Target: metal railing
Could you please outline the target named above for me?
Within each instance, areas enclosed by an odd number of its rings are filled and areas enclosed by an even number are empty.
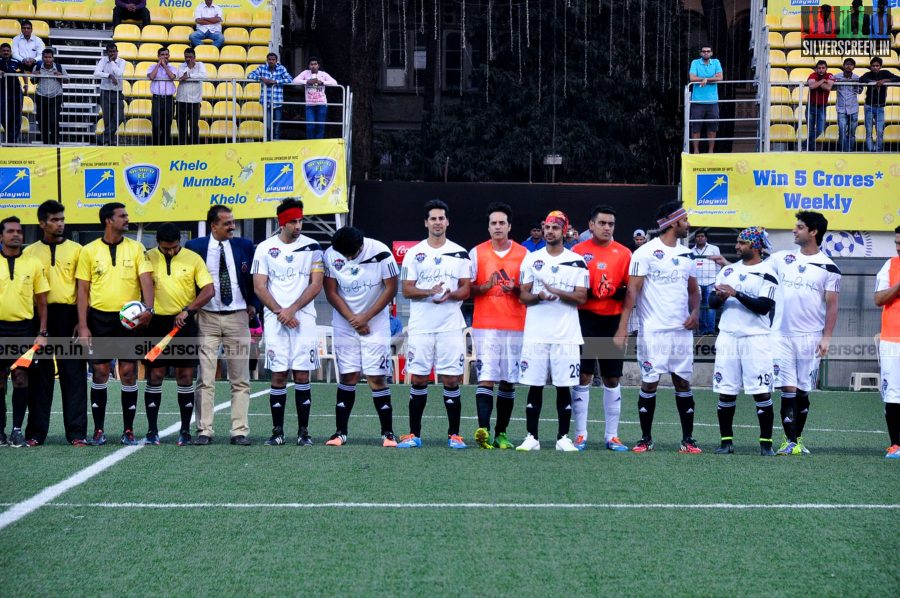
[[[760,114],[760,96],[759,91],[751,98],[726,97],[734,94],[722,92],[733,88],[751,86],[757,86],[757,80],[726,80],[715,83],[719,93],[719,98],[716,103],[719,109],[724,105],[728,109],[727,113],[735,116],[722,116],[711,118],[696,117],[692,115],[692,106],[711,105],[707,103],[696,103],[692,101],[693,90],[702,84],[693,82],[686,84],[684,92],[684,129],[683,152],[691,152],[692,142],[704,143],[725,141],[750,143],[758,152],[762,143],[762,130]],[[713,135],[709,133],[710,126],[729,122],[735,124],[735,129],[741,123],[753,123],[751,134],[726,136]],[[756,112],[757,116],[737,116],[739,110],[742,106],[750,108],[750,112]]]
[[[192,105],[177,101],[178,97],[154,95],[151,81],[145,77],[131,76],[121,78],[122,90],[102,90],[100,78],[89,75],[55,73],[51,75],[25,74],[5,74],[0,81],[0,124],[3,128],[0,141],[3,146],[20,145],[165,145],[195,142],[202,144],[265,141],[281,138],[304,139],[307,125],[323,125],[321,137],[350,139],[349,87],[328,87],[327,119],[321,123],[307,120],[303,85],[284,85],[285,101],[278,119],[273,105],[265,105],[260,94],[265,84],[242,78],[211,78],[193,82],[201,86],[201,101]],[[275,137],[276,124],[282,134]],[[110,123],[116,124],[109,132]]]

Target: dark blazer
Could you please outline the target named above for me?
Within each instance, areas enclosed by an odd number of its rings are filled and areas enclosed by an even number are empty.
[[[252,241],[238,237],[230,238],[230,244],[236,269],[238,274],[238,286],[248,306],[252,305],[259,311],[260,305],[255,295],[251,270],[254,254],[254,245]],[[197,253],[205,262],[211,237],[205,236],[186,241],[185,248]]]

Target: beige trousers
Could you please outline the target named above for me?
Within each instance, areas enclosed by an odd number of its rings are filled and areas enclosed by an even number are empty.
[[[197,434],[211,437],[215,435],[213,427],[215,396],[215,378],[220,347],[223,348],[231,390],[231,436],[249,435],[248,415],[250,390],[249,373],[250,336],[247,312],[243,310],[230,314],[221,314],[201,310],[197,316],[200,340],[199,361],[199,401],[195,407]]]

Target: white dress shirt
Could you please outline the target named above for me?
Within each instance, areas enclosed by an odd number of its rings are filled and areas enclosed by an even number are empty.
[[[186,103],[200,103],[202,99],[202,81],[207,78],[205,67],[202,62],[195,62],[194,67],[190,69],[186,62],[179,66],[176,72],[176,80],[179,81],[176,93],[176,101]],[[181,78],[187,72],[188,78],[182,81]]]
[[[40,38],[33,34],[27,40],[21,33],[12,39],[12,57],[20,61],[31,59],[40,62],[45,45]]]
[[[110,61],[108,57],[104,56],[100,60],[94,70],[94,76],[102,78],[99,85],[101,90],[114,91],[123,91],[123,79],[125,67],[125,62],[122,58],[118,58],[114,61]],[[117,83],[113,84],[109,78],[111,76],[115,77]]]
[[[220,17],[218,18],[223,19],[223,13],[221,8],[215,4],[208,6],[201,0],[194,13],[194,19]],[[196,24],[196,30],[202,32],[221,33],[224,20],[214,24]]]
[[[238,275],[229,239],[221,242],[210,236],[205,262],[213,280],[215,292],[214,296],[203,309],[213,312],[241,310],[247,309],[247,305],[238,284]],[[226,306],[221,301],[221,295],[219,275],[220,244],[224,246],[225,257],[232,289],[232,302]]]

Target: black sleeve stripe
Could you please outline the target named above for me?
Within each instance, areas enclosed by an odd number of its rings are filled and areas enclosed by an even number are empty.
[[[772,274],[765,273],[763,276],[764,280],[771,282],[771,283],[777,285],[778,283],[778,279],[771,275]]]
[[[461,259],[469,260],[469,253],[463,250],[461,251],[453,252],[444,254],[442,255],[449,257],[453,257]]]
[[[299,252],[312,251],[321,251],[321,246],[317,243],[312,243],[302,247],[298,248],[293,251],[295,253]]]
[[[360,263],[374,263],[381,262],[391,257],[391,253],[386,251],[377,254],[371,258]]]
[[[573,267],[587,269],[586,263],[582,260],[574,260],[576,261],[566,262],[560,263],[560,265]]]

